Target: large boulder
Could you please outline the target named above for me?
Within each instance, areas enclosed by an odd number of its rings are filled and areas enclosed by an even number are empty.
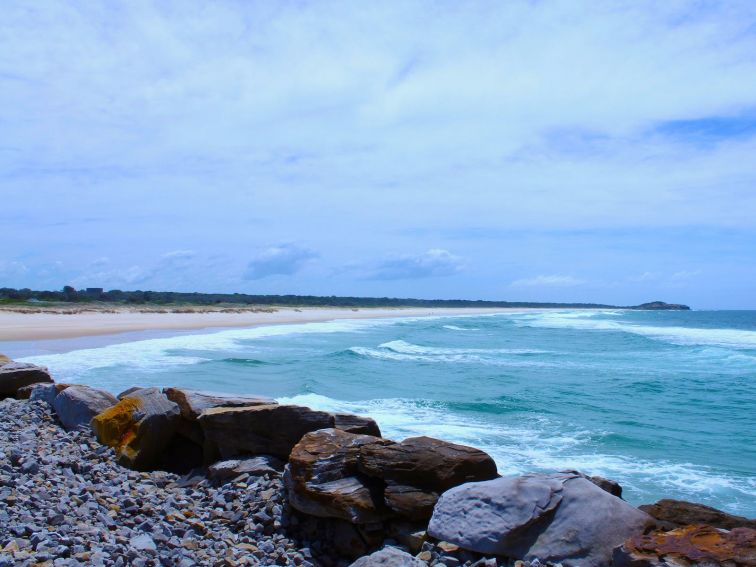
[[[316,516],[344,519],[356,524],[365,524],[392,518],[401,518],[418,521],[428,520],[441,490],[472,480],[485,480],[496,476],[496,468],[489,456],[475,449],[428,438],[415,438],[399,443],[373,436],[354,434],[334,428],[315,431],[304,436],[291,452],[289,470],[285,478],[292,506],[300,511]]]
[[[491,555],[501,555],[528,561],[538,558],[542,562],[562,563],[566,567],[604,567],[610,564],[613,549],[629,538],[641,533],[654,522],[650,516],[600,488],[577,473],[557,473],[553,474],[533,474],[468,484],[453,488],[442,495],[436,505],[427,531],[432,537],[450,542],[470,551]]]
[[[10,361],[0,365],[0,399],[11,397],[16,397],[18,389],[37,383],[52,383],[53,380],[47,368],[28,363]]]
[[[658,531],[645,535],[638,535],[629,539],[616,549],[613,556],[613,567],[666,567],[670,566],[709,567],[756,567],[756,530],[740,527],[728,531],[702,525],[692,525],[670,531]]]
[[[383,502],[380,482],[358,474],[358,462],[361,447],[373,444],[387,444],[392,442],[371,436],[352,434],[333,428],[307,433],[293,449],[289,458],[289,465],[285,478],[290,504],[296,509],[311,515],[326,518],[338,518],[359,524],[380,521],[392,515]]]
[[[177,423],[180,418],[180,411],[178,405],[172,402],[157,388],[144,388],[136,391],[125,397],[115,405],[96,416],[92,420],[92,427],[99,441],[112,447],[116,450],[118,462],[122,465],[137,470],[149,470],[158,466],[165,451],[173,440]]]
[[[353,562],[350,567],[428,567],[426,563],[414,557],[406,552],[391,546],[387,546],[371,554],[360,558]]]
[[[0,354],[0,366],[2,366],[8,363],[12,362],[12,359],[2,354]]]
[[[83,385],[73,385],[61,391],[54,399],[53,407],[64,428],[69,431],[83,427],[88,427],[93,417],[119,402],[116,397],[110,393]]]
[[[286,460],[292,449],[306,433],[321,429],[334,427],[335,421],[331,414],[300,406],[270,404],[266,405],[239,407],[219,407],[207,409],[198,417],[207,442],[213,444],[223,459],[245,454],[267,454]]]
[[[384,444],[375,444],[365,447],[360,453],[360,471],[369,476],[376,477],[399,484],[425,488],[438,491],[443,491],[466,482],[488,480],[498,477],[496,464],[488,454],[476,448],[459,445],[428,437],[415,437],[406,439],[400,443]]]
[[[196,420],[202,412],[208,409],[218,407],[238,407],[264,405],[274,405],[278,403],[273,399],[259,396],[244,396],[178,388],[167,388],[163,391],[168,398],[179,406],[183,418],[190,420]]]
[[[718,528],[729,530],[738,527],[747,527],[756,530],[756,520],[730,514],[714,508],[700,504],[671,499],[663,499],[654,504],[638,506],[639,508],[658,520],[663,526],[670,529],[693,524],[703,524]]]

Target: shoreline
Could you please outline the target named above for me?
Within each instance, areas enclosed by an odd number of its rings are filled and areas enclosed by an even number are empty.
[[[273,311],[254,311],[238,313],[217,312],[168,313],[118,311],[114,312],[86,312],[73,314],[53,313],[22,313],[10,311],[0,311],[0,342],[13,342],[69,339],[145,331],[182,331],[323,322],[335,320],[480,315],[554,310],[549,308],[326,308],[286,308]]]

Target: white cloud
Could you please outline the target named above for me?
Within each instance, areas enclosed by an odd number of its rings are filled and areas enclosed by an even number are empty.
[[[578,286],[587,283],[586,281],[567,275],[538,275],[538,276],[531,278],[515,280],[509,285],[512,287],[539,287],[543,286],[554,287],[565,287]]]
[[[248,265],[243,278],[250,280],[256,280],[275,275],[292,275],[300,271],[309,262],[318,256],[315,251],[289,243],[267,248],[258,254]]]
[[[383,280],[413,279],[455,275],[464,269],[463,259],[443,249],[431,249],[424,253],[417,255],[402,255],[388,259],[379,264],[369,275],[368,279]]]

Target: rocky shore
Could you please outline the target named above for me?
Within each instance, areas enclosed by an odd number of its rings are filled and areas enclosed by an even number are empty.
[[[0,567],[15,565],[164,565],[188,567],[192,565],[403,566],[536,567],[540,566],[589,567],[756,566],[756,522],[693,503],[667,499],[638,509],[624,501],[618,483],[574,471],[501,478],[491,457],[480,450],[422,436],[398,442],[382,438],[378,423],[367,417],[321,412],[256,396],[225,395],[172,388],[133,388],[116,396],[81,385],[56,384],[46,369],[0,358]]]

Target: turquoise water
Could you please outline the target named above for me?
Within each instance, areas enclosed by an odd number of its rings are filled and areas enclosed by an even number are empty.
[[[398,439],[423,434],[480,447],[496,458],[501,474],[572,468],[614,479],[624,485],[626,498],[636,505],[663,497],[691,499],[743,515],[756,516],[756,312],[564,311],[484,316],[346,321],[217,331],[138,341],[25,359],[49,365],[60,380],[78,381],[117,392],[134,385],[173,385],[223,391],[258,393],[317,408],[370,414],[377,419],[386,436]]]

